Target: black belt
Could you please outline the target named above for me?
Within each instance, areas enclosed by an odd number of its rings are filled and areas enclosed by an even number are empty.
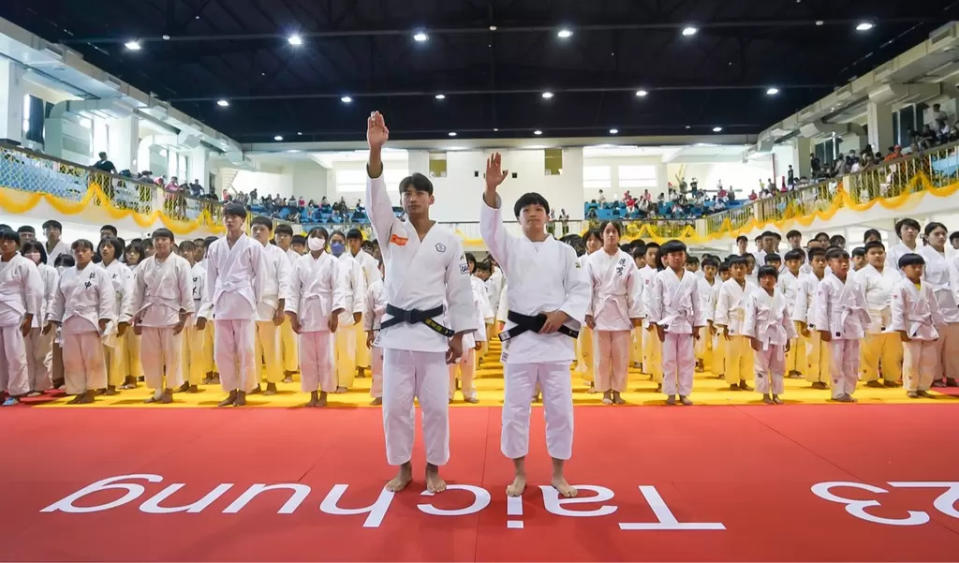
[[[516,324],[513,328],[499,333],[498,338],[502,343],[528,331],[539,332],[545,324],[547,317],[544,313],[534,316],[530,316],[517,313],[513,311],[508,311],[508,320]],[[565,325],[560,325],[557,331],[575,339],[579,336],[579,331],[572,329]]]
[[[380,325],[381,330],[402,322],[410,324],[423,323],[434,331],[447,337],[451,337],[455,334],[454,331],[434,321],[432,317],[443,315],[444,309],[442,305],[426,311],[421,311],[416,309],[406,310],[387,304],[385,313],[391,315],[390,319],[383,320]]]

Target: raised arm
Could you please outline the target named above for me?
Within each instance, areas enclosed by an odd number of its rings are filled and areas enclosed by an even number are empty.
[[[502,201],[497,191],[498,186],[504,181],[508,174],[508,170],[502,170],[501,154],[495,153],[488,158],[485,179],[486,184],[480,216],[481,235],[491,253],[505,273],[507,273],[508,263],[508,248],[509,236],[502,221],[501,212]]]
[[[368,117],[367,136],[369,148],[369,157],[367,165],[367,179],[366,202],[367,214],[377,239],[380,243],[382,251],[387,252],[389,247],[389,240],[395,218],[383,176],[382,149],[389,137],[389,132],[382,114],[376,111]]]

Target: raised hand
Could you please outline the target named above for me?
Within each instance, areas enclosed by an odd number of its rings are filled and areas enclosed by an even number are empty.
[[[383,147],[389,138],[389,130],[386,125],[383,115],[377,111],[373,111],[368,119],[367,136],[368,145],[372,149],[379,149]]]
[[[509,171],[502,169],[502,158],[500,153],[496,152],[491,155],[487,160],[487,165],[485,177],[486,185],[488,191],[495,191],[498,186],[505,180],[508,175]]]

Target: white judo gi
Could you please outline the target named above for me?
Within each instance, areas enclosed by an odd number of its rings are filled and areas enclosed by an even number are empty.
[[[105,270],[91,262],[82,269],[73,266],[62,271],[50,316],[51,320],[61,324],[63,358],[66,393],[76,395],[88,390],[103,389],[107,384],[107,374],[99,324],[99,320],[113,321],[116,314],[115,291],[109,276]]]
[[[125,331],[124,335],[120,337],[117,326],[121,323],[130,324],[134,312],[132,300],[133,296],[133,272],[116,258],[108,266],[100,265],[106,270],[115,291],[116,318],[108,325],[103,338],[104,346],[105,360],[107,367],[108,385],[118,387],[123,384],[127,373],[126,350],[126,339],[128,334],[132,334],[132,330]]]
[[[486,342],[487,338],[486,322],[493,317],[488,298],[485,285],[478,277],[470,276],[477,330],[463,337],[463,354],[449,365],[450,382],[449,397],[453,401],[456,380],[458,376],[461,383],[461,393],[465,400],[475,400],[477,395],[473,382],[476,368],[476,344]]]
[[[299,361],[298,344],[299,336],[292,330],[292,326],[288,318],[284,318],[283,324],[279,327],[280,335],[280,352],[282,359],[283,371],[289,374],[299,371]],[[302,256],[291,248],[285,251],[291,271],[291,276],[296,261]]]
[[[349,252],[345,250],[337,259],[339,263],[339,268],[345,272],[347,283],[347,294],[343,312],[339,316],[339,325],[334,337],[335,343],[335,361],[338,386],[348,389],[352,387],[357,369],[357,346],[365,347],[365,341],[358,338],[358,333],[362,333],[362,322],[354,321],[354,314],[358,313],[362,314],[366,307],[365,302],[367,285],[363,269],[358,261],[351,256]]]
[[[715,288],[722,283],[718,277],[714,277],[712,285],[707,281],[704,276],[700,276],[702,270],[696,272],[698,280],[701,305],[706,324],[700,333],[700,338],[694,342],[694,350],[696,359],[702,361],[703,371],[713,370],[714,358],[714,340],[708,329],[709,325],[714,321],[715,305],[714,299],[718,296]]]
[[[917,238],[915,249],[911,249],[902,242],[901,241],[886,250],[886,259],[884,268],[892,270],[901,273],[898,264],[899,258],[908,253],[920,254],[922,248]]]
[[[365,286],[364,291],[364,295],[368,295],[368,288],[374,281],[382,279],[379,269],[377,260],[369,253],[361,249],[356,255],[351,255],[360,266],[364,275]],[[365,339],[364,322],[362,321],[354,324],[354,328],[356,332],[355,339],[355,347],[356,351],[355,360],[356,366],[360,368],[371,368],[371,350],[365,346]],[[367,308],[364,304],[364,315]]]
[[[866,335],[861,344],[861,362],[860,371],[863,379],[867,381],[878,381],[881,375],[884,381],[891,384],[896,383],[900,380],[903,349],[899,333],[891,328],[891,311],[890,304],[891,294],[902,278],[900,272],[884,266],[882,272],[868,264],[857,273],[857,279],[863,287],[866,297],[867,311],[871,320],[866,330]]]
[[[316,258],[310,253],[300,256],[295,263],[289,285],[289,297],[285,303],[286,312],[296,314],[300,325],[299,338],[301,390],[310,393],[317,391],[332,392],[336,390],[337,382],[334,364],[333,336],[329,328],[329,319],[333,312],[345,308],[349,290],[348,273],[339,261],[330,254],[324,252]],[[338,326],[336,332],[349,328]]]
[[[256,387],[256,372],[254,334],[254,322],[256,307],[262,296],[262,277],[257,274],[267,269],[262,244],[242,233],[231,247],[225,237],[218,239],[206,250],[208,299],[212,303],[215,331],[214,352],[215,362],[220,374],[221,385],[225,391],[250,391]]]
[[[256,324],[255,352],[257,367],[257,382],[265,375],[266,382],[276,384],[283,380],[283,370],[280,347],[280,328],[274,321],[280,299],[286,301],[290,296],[290,286],[291,268],[287,254],[275,245],[268,243],[262,246],[262,254],[266,268],[257,274],[263,278],[260,282],[262,293],[256,307]]]
[[[69,244],[60,239],[51,250],[48,245],[45,244],[45,248],[47,256],[47,264],[53,267],[56,263],[56,259],[59,255],[64,254],[68,256],[72,256],[72,251]]]
[[[586,312],[592,316],[595,326],[593,330],[594,388],[601,392],[613,391],[622,392],[626,391],[633,321],[641,318],[641,291],[643,282],[631,256],[618,248],[612,255],[602,249],[591,254],[585,262],[584,273],[590,285],[590,300]]]
[[[813,314],[815,307],[819,285],[822,280],[813,273],[801,275],[796,292],[796,303],[793,310],[793,320],[805,324],[809,333],[806,338],[806,363],[803,372],[806,380],[813,383],[822,383],[829,385],[830,381],[829,374],[830,355],[826,341],[822,341],[821,336],[815,324],[816,320]]]
[[[383,351],[379,335],[381,322],[387,303],[382,279],[375,280],[368,286],[366,300],[366,310],[363,317],[364,330],[368,332],[373,332],[374,338],[370,351],[371,361],[371,396],[375,398],[382,398],[383,378]],[[364,347],[366,341],[364,338]]]
[[[725,379],[729,385],[736,385],[749,380],[754,368],[754,355],[748,339],[743,330],[743,323],[745,316],[745,300],[749,294],[758,288],[748,281],[741,286],[735,279],[731,278],[723,282],[718,293],[714,322],[717,327],[725,327],[728,338],[723,338],[725,367],[724,371]]]
[[[702,307],[699,279],[693,273],[682,271],[682,278],[670,268],[666,268],[655,275],[645,301],[646,311],[649,322],[663,328],[665,334],[662,343],[663,393],[669,396],[678,395],[684,398],[691,394],[695,369],[694,338],[697,329],[706,325],[706,319]]]
[[[945,323],[939,330],[940,338],[936,341],[938,362],[935,376],[937,380],[943,377],[953,380],[959,379],[959,309],[955,292],[959,285],[959,273],[956,269],[954,263],[943,254],[934,249],[930,244],[922,247],[920,254],[925,260],[923,271],[923,284],[929,285],[935,295],[941,315]]]
[[[59,281],[59,274],[57,269],[41,262],[37,267],[43,286],[43,291],[38,308],[39,314],[34,317],[31,330],[26,340],[28,371],[31,391],[41,392],[51,388],[52,384],[52,346],[54,335],[54,330],[44,335],[42,329],[46,321],[53,302]]]
[[[927,283],[923,283],[918,287],[903,276],[891,292],[890,299],[891,330],[904,331],[910,340],[903,342],[903,385],[908,392],[927,391],[937,375],[938,359],[937,340],[940,336],[940,330],[946,323],[940,311],[934,291]]]
[[[710,304],[711,308],[706,319],[712,321],[715,334],[711,336],[713,347],[713,361],[712,372],[716,377],[725,378],[726,351],[726,340],[723,335],[721,329],[716,321],[716,315],[718,304],[719,294],[722,288],[724,281],[718,276],[711,288],[711,299]]]
[[[777,287],[786,300],[787,311],[791,319],[795,319],[795,310],[798,292],[800,287],[802,274],[794,275],[787,267],[780,272],[777,282]],[[785,360],[786,364],[785,369],[787,374],[794,373],[803,373],[806,368],[806,356],[807,338],[795,331],[795,336],[791,338],[790,347]]]
[[[9,261],[0,261],[0,389],[15,397],[24,395],[30,391],[30,381],[28,367],[28,351],[21,325],[26,315],[31,315],[30,325],[41,314],[40,307],[43,297],[43,283],[35,263],[16,252]]]
[[[645,332],[642,338],[643,352],[643,368],[645,372],[650,374],[653,380],[658,383],[662,383],[663,379],[662,352],[662,344],[657,335],[655,329],[650,330],[651,324],[648,313],[648,292],[651,288],[653,279],[659,271],[649,265],[639,270],[639,275],[643,283],[641,291],[641,315],[643,319],[643,328]]]
[[[190,269],[193,305],[195,313],[186,319],[184,329],[181,333],[183,341],[181,351],[183,380],[191,385],[199,385],[203,381],[208,365],[208,345],[206,335],[212,328],[211,315],[211,305],[207,299],[206,278],[206,264],[196,263]],[[197,329],[197,321],[201,318],[205,319],[207,323],[202,331]]]
[[[863,288],[857,280],[850,277],[844,282],[831,272],[818,284],[813,316],[817,331],[827,331],[832,339],[827,344],[830,356],[829,371],[832,384],[832,398],[837,399],[845,395],[851,396],[855,390],[859,376],[860,342],[864,337],[870,321]]]
[[[574,358],[574,338],[560,332],[544,334],[528,330],[503,342],[502,360],[504,367],[505,390],[501,444],[502,454],[511,459],[526,457],[528,451],[531,402],[538,382],[542,390],[546,424],[546,438],[549,455],[555,459],[565,460],[571,458],[573,435],[573,413],[570,366]],[[582,325],[589,302],[591,289],[585,274],[580,267],[573,249],[549,236],[543,242],[533,242],[524,236],[516,237],[509,234],[503,223],[499,195],[494,209],[481,200],[480,225],[483,240],[504,271],[508,287],[506,297],[509,311],[530,317],[558,310],[569,316],[566,326],[575,331]],[[507,319],[506,330],[511,330],[517,324]]]
[[[754,351],[755,387],[756,391],[765,394],[781,395],[785,389],[783,380],[785,369],[786,345],[791,339],[795,339],[797,334],[789,313],[788,301],[782,291],[777,286],[772,297],[762,288],[750,292],[745,298],[742,331],[745,336],[757,339],[760,345],[760,351]]]
[[[191,266],[186,259],[172,253],[160,262],[155,255],[144,260],[136,270],[134,277],[132,308],[134,312],[135,326],[141,327],[141,357],[147,386],[154,390],[173,389],[183,385],[182,335],[174,331],[181,318],[194,314],[194,305]]]
[[[396,217],[381,173],[378,178],[369,178],[367,183],[366,206],[385,264],[384,290],[388,304],[403,310],[429,311],[448,303],[448,311],[433,317],[433,321],[457,333],[476,330],[468,268],[459,238],[443,226],[434,224],[421,240],[413,225]],[[410,461],[414,439],[414,397],[418,398],[423,414],[423,429],[427,464],[442,465],[449,460],[448,371],[445,357],[449,347],[449,338],[421,322],[414,324],[402,322],[381,329],[379,336],[384,350],[383,413],[388,463],[399,466]],[[383,322],[387,322],[394,317],[385,312]]]

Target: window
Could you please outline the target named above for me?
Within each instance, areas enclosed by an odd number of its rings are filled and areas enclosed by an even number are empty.
[[[893,113],[894,139],[894,143],[904,146],[911,144],[912,140],[911,131],[920,132],[924,126],[924,120],[923,115],[929,106],[923,103],[906,106]],[[875,150],[885,150],[886,147],[880,147]]]
[[[44,101],[32,95],[26,94],[23,100],[23,115],[22,130],[25,140],[43,143],[44,113]]]
[[[619,185],[619,189],[656,188],[658,184],[656,165],[622,165],[618,167]]]
[[[612,167],[607,165],[595,165],[593,166],[584,166],[584,188],[589,189],[602,189],[607,190],[612,188]]]

